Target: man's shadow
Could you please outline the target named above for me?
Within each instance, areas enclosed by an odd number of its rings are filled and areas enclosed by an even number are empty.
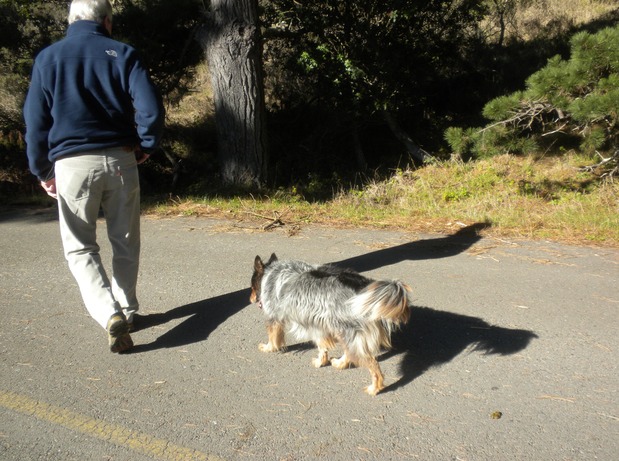
[[[186,318],[184,321],[157,338],[154,342],[147,344],[137,344],[130,353],[146,352],[158,349],[178,347],[199,342],[207,339],[212,332],[220,325],[247,306],[249,300],[250,292],[249,288],[241,290],[196,302],[178,307],[164,313],[152,314],[144,316],[136,315],[135,321],[136,331],[162,325],[177,319]]]
[[[447,363],[464,351],[471,350],[489,354],[511,355],[525,348],[536,335],[529,330],[516,330],[490,325],[482,319],[448,312],[426,307],[413,307],[410,322],[393,336],[394,349],[382,355],[381,359],[404,353],[400,365],[401,378],[387,389],[394,390],[409,383],[432,367]],[[250,288],[181,306],[164,313],[137,317],[136,324],[138,330],[161,325],[177,319],[186,318],[185,320],[159,337],[153,343],[134,346],[133,353],[145,352],[163,348],[179,347],[205,340],[214,331],[229,318],[248,306],[249,292]],[[480,239],[479,231],[489,225],[485,223],[479,223],[461,229],[452,235],[424,240],[415,241],[361,255],[334,263],[336,265],[363,272],[398,263],[405,260],[418,260],[451,257],[465,251]],[[250,260],[248,266],[248,286],[251,267]]]

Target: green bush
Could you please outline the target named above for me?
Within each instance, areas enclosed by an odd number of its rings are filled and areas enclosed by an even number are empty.
[[[590,153],[601,152],[616,153],[619,149],[619,26],[604,29],[597,33],[581,32],[571,38],[571,55],[567,61],[558,56],[549,59],[546,66],[527,78],[525,90],[496,98],[486,104],[482,115],[492,123],[481,129],[448,128],[444,137],[455,154],[477,157],[507,153],[524,154],[534,151],[544,144],[545,138],[553,134],[554,148],[557,153],[565,152],[575,133],[580,140],[579,150]],[[608,167],[617,168],[616,161],[604,163]]]

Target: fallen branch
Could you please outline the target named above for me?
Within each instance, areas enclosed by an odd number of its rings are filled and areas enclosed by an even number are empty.
[[[619,172],[619,148],[610,157],[604,158],[600,153],[596,151],[596,154],[600,157],[601,161],[595,164],[586,166],[579,168],[579,171],[587,172],[592,173],[601,168],[609,166],[611,167],[609,170],[604,172],[600,177],[608,177],[611,181],[614,180],[614,176]]]
[[[269,223],[263,226],[262,225],[262,230],[270,230],[276,227],[285,226],[285,222],[281,218],[280,212],[274,212],[274,216],[271,217],[248,211],[243,211],[243,213],[251,215],[259,218],[264,219],[269,221]]]

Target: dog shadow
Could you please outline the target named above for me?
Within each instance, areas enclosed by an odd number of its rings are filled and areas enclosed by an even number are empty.
[[[450,362],[460,354],[478,352],[485,355],[497,354],[503,356],[513,355],[525,349],[533,339],[538,337],[533,331],[518,329],[512,329],[491,325],[480,318],[458,314],[426,307],[413,306],[410,321],[401,329],[392,334],[392,348],[377,357],[379,362],[400,356],[398,373],[401,377],[396,381],[386,386],[382,393],[394,391],[409,384],[433,367],[438,367]],[[286,346],[285,353],[303,353],[315,349],[313,342],[301,342]]]
[[[399,366],[400,378],[386,388],[384,392],[392,391],[407,385],[433,367],[440,366],[452,361],[455,357],[464,352],[479,352],[486,355],[497,354],[503,356],[513,355],[525,349],[533,339],[538,337],[534,332],[527,330],[506,328],[489,324],[480,318],[447,312],[425,307],[413,306],[410,319],[402,329],[392,335],[392,349],[379,357],[380,361],[402,354]]]
[[[380,360],[402,354],[399,371],[401,376],[396,382],[388,386],[383,392],[395,390],[408,384],[431,368],[446,364],[465,351],[475,351],[487,354],[512,355],[526,348],[532,339],[538,338],[534,332],[526,330],[510,329],[492,325],[479,318],[434,309],[427,307],[412,307],[409,323],[392,336],[393,349],[380,356]],[[481,239],[480,232],[492,224],[485,222],[480,222],[462,228],[453,234],[442,237],[415,241],[354,257],[333,263],[338,266],[351,268],[360,272],[369,271],[404,261],[426,260],[451,257],[464,252]]]

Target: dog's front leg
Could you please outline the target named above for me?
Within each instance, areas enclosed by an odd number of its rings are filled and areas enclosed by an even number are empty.
[[[318,357],[313,359],[312,363],[314,367],[319,368],[325,366],[329,363],[328,352],[329,351],[325,348],[321,348],[319,345],[319,352]]]
[[[283,324],[275,321],[271,321],[267,326],[268,339],[268,343],[266,344],[263,343],[259,344],[259,350],[263,352],[276,352],[282,350],[285,346],[285,338],[284,340],[285,333]]]
[[[338,359],[335,358],[331,359],[331,365],[337,369],[344,369],[349,368],[352,364],[350,361],[346,352],[344,352],[344,354]]]
[[[364,363],[369,370],[372,378],[372,384],[365,389],[366,393],[370,395],[374,396],[384,389],[384,378],[382,372],[378,363],[375,358],[371,358]]]

